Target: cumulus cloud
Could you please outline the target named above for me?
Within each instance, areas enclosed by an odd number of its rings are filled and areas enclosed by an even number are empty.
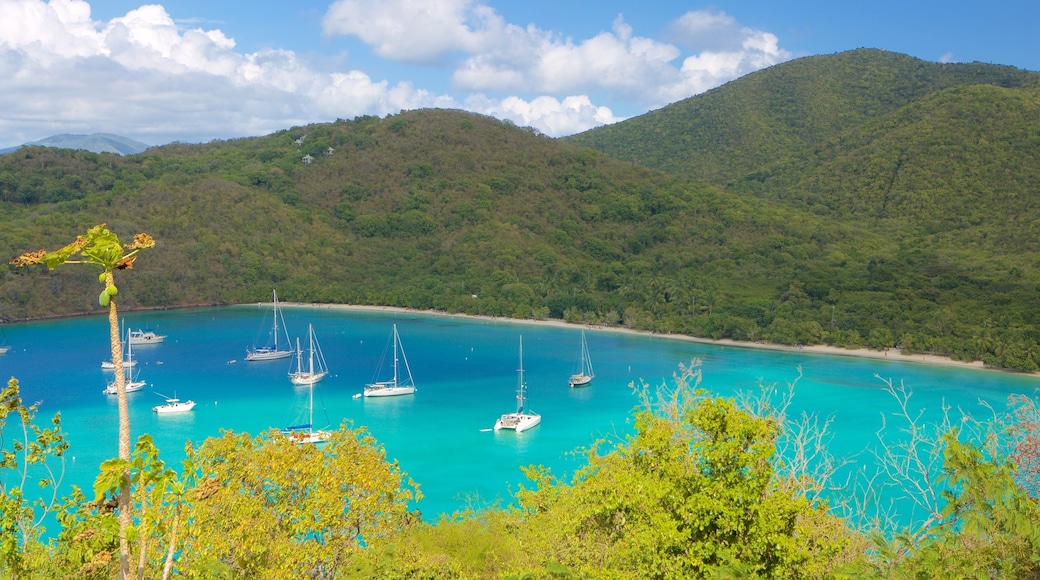
[[[326,70],[290,49],[268,48],[254,52],[240,51],[235,40],[217,28],[207,29],[175,19],[162,5],[146,4],[108,21],[95,21],[86,0],[0,0],[0,75],[6,80],[0,99],[0,146],[14,145],[56,133],[101,131],[119,133],[154,145],[176,140],[193,142],[262,134],[297,125],[367,114],[384,115],[421,107],[459,108],[503,118],[557,137],[622,120],[605,103],[640,112],[695,94],[753,70],[790,58],[772,34],[743,27],[722,12],[691,11],[671,23],[671,43],[638,35],[619,14],[606,31],[578,41],[531,25],[523,27],[506,22],[494,9],[476,0],[337,0],[331,4],[321,24],[326,36],[350,35],[366,43],[385,61],[377,66],[393,69],[389,60],[418,65],[452,80],[450,94],[416,86],[406,77],[416,70],[406,68],[398,80],[374,78],[362,69]]]
[[[669,24],[669,35],[675,44],[637,35],[620,14],[614,19],[610,30],[578,41],[532,26],[522,27],[505,22],[492,8],[471,0],[338,0],[330,9],[323,24],[326,34],[353,35],[371,46],[379,55],[404,61],[434,63],[456,57],[451,79],[456,90],[532,95],[603,94],[653,108],[696,94],[747,73],[791,58],[792,54],[779,48],[776,35],[740,25],[734,18],[719,10],[689,11]]]

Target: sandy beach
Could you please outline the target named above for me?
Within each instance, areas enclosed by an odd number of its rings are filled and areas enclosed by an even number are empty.
[[[867,348],[849,349],[826,345],[796,346],[773,344],[762,342],[744,342],[725,339],[716,340],[677,334],[663,334],[610,326],[573,324],[558,320],[542,320],[499,318],[486,316],[448,313],[443,311],[422,310],[394,307],[355,305],[292,303],[284,303],[292,306],[319,308],[382,312],[394,312],[463,318],[492,321],[506,321],[517,324],[548,325],[562,327],[584,327],[601,331],[650,336],[658,338],[734,347],[784,351],[801,351],[819,354],[888,360],[931,365],[989,370],[997,372],[1014,372],[1018,374],[1028,374],[986,366],[980,361],[966,362],[954,360],[948,357],[928,354],[904,354],[895,348],[880,351]],[[1031,373],[1032,376],[1040,377],[1040,373]]]

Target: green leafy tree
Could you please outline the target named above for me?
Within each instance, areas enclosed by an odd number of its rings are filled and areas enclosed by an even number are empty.
[[[201,578],[323,578],[346,569],[362,548],[377,546],[418,520],[408,509],[409,502],[422,497],[417,488],[364,430],[341,429],[322,447],[299,445],[275,432],[253,438],[246,434],[225,433],[222,437],[207,440],[199,449],[188,449],[193,478],[198,482],[183,504],[183,521],[190,521],[181,540],[177,566],[179,575]]]
[[[119,418],[119,459],[129,463],[131,450],[130,424],[120,335],[116,303],[118,291],[114,277],[114,271],[131,269],[140,251],[155,246],[154,238],[144,233],[135,234],[132,244],[122,244],[117,235],[109,230],[104,223],[89,229],[85,235],[81,235],[73,242],[56,251],[41,250],[24,254],[10,262],[19,267],[44,264],[51,270],[63,264],[87,264],[101,269],[98,280],[104,286],[98,298],[100,306],[108,308],[112,360],[115,364],[115,377]],[[129,468],[124,468],[119,498],[120,548],[120,577],[129,576],[129,547],[127,539],[127,531],[132,522]]]

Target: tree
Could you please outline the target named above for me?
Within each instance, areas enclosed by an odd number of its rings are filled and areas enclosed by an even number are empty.
[[[100,224],[89,229],[86,235],[79,235],[75,241],[56,251],[50,252],[43,249],[36,252],[25,253],[10,262],[19,267],[44,264],[51,270],[62,264],[87,264],[100,268],[99,282],[105,286],[99,295],[99,305],[108,308],[111,354],[114,363],[119,417],[119,459],[127,462],[123,474],[118,501],[120,532],[120,575],[123,579],[129,575],[129,547],[127,539],[127,531],[132,523],[129,464],[131,449],[130,425],[121,342],[115,297],[118,293],[114,278],[114,270],[131,270],[140,250],[155,247],[154,239],[146,233],[135,234],[133,243],[123,245],[116,234],[107,229],[106,224]],[[77,254],[81,258],[72,260]]]
[[[60,413],[52,418],[53,428],[44,429],[34,423],[37,405],[25,406],[20,396],[18,381],[12,377],[0,394],[0,489],[0,565],[15,578],[32,568],[29,560],[33,557],[43,520],[47,513],[56,511],[58,490],[64,471],[64,455],[69,446],[60,427]],[[25,497],[25,488],[34,469],[40,470],[43,474],[38,481],[42,491],[51,496],[30,501]],[[15,436],[10,451],[5,446],[7,434]],[[8,426],[8,416],[17,416],[17,424]],[[52,458],[60,461],[60,468],[56,472],[51,463]],[[14,471],[14,477],[8,478],[3,472],[9,470]]]
[[[386,461],[385,453],[364,430],[337,430],[324,446],[299,445],[275,432],[254,437],[228,432],[219,438],[208,439],[199,449],[188,448],[189,460],[193,473],[183,475],[198,482],[183,504],[183,521],[190,521],[181,540],[177,573],[191,577],[276,578],[329,577],[333,572],[342,573],[364,547],[376,547],[418,520],[408,509],[408,503],[422,498],[417,486],[401,472],[396,462]]]

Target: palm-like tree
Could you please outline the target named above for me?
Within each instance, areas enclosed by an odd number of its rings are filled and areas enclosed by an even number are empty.
[[[62,264],[89,264],[100,268],[99,282],[105,286],[99,295],[99,305],[108,308],[112,359],[114,363],[119,417],[119,440],[118,449],[119,459],[125,463],[118,496],[120,551],[120,578],[126,578],[129,574],[129,546],[126,533],[131,523],[130,464],[131,446],[130,427],[121,342],[116,305],[117,288],[114,279],[114,271],[131,269],[139,251],[155,246],[154,240],[149,234],[140,233],[135,235],[133,243],[123,245],[116,234],[107,229],[104,223],[88,229],[87,235],[79,235],[75,241],[56,251],[41,250],[24,254],[10,262],[19,267],[44,264],[51,270]]]

